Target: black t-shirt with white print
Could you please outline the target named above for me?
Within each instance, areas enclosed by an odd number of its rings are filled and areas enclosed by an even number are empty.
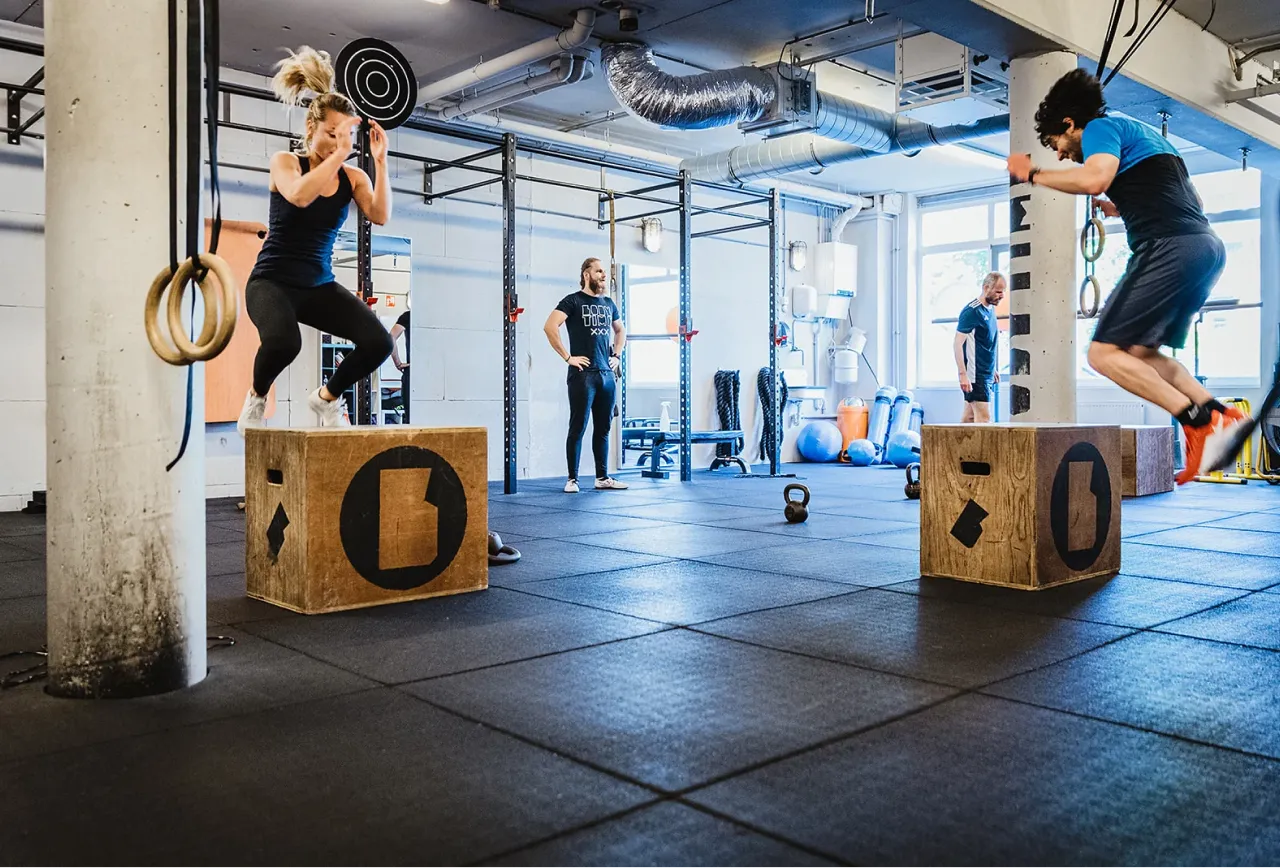
[[[569,351],[572,356],[583,356],[591,361],[585,370],[598,370],[608,373],[612,372],[609,361],[613,341],[612,324],[620,318],[619,311],[613,300],[605,296],[596,296],[579,290],[563,298],[555,308],[565,314],[569,340]],[[572,376],[576,369],[571,366],[568,374]]]

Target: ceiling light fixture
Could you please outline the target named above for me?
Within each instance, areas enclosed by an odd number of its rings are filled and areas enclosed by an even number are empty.
[[[426,2],[431,3],[435,5],[443,5],[447,4],[450,0],[426,0]]]

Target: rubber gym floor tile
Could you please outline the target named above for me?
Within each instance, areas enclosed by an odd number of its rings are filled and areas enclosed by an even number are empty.
[[[1148,522],[1124,517],[1121,522],[1122,538],[1127,539],[1139,537],[1144,535],[1174,528],[1180,526],[1161,522]]]
[[[243,538],[246,528],[244,518],[234,519],[224,520],[211,520],[207,522],[207,527],[239,534]]]
[[[1167,547],[1162,545],[1148,544],[1152,538],[1144,535],[1140,541],[1125,541],[1122,546],[1122,570],[1125,574],[1255,590],[1280,583],[1280,566],[1274,558],[1242,554]]]
[[[20,512],[5,512],[0,514],[0,538],[10,536],[43,533],[46,527],[46,517],[42,514],[28,514]]]
[[[46,553],[46,537],[43,531],[41,532],[3,537],[3,544],[23,549],[36,556],[44,557]]]
[[[1253,531],[1191,526],[1160,532],[1143,537],[1143,542],[1148,544],[1210,551],[1228,554],[1241,554],[1260,555],[1280,558],[1280,535]],[[1277,576],[1280,581],[1280,564],[1277,564]]]
[[[577,536],[572,541],[595,546],[652,554],[668,558],[699,558],[734,551],[750,551],[769,546],[784,545],[789,541],[781,535],[750,532],[687,524],[671,524],[655,529],[633,530]]]
[[[1241,514],[1227,519],[1215,521],[1206,521],[1205,526],[1210,527],[1276,533],[1280,533],[1280,515],[1266,512]]]
[[[38,650],[46,645],[46,601],[44,595],[19,598],[0,600],[0,655],[19,651]],[[24,668],[37,660],[28,661],[20,659],[0,659],[0,675],[18,668]]]
[[[233,528],[215,523],[209,523],[206,527],[206,545],[211,547],[226,544],[232,544],[243,548],[245,541],[245,532],[243,528]]]
[[[211,648],[208,653],[209,674],[204,680],[188,689],[126,701],[100,702],[59,699],[46,694],[39,683],[6,691],[0,705],[0,730],[6,734],[0,741],[0,762],[253,712],[269,708],[366,689],[374,683],[235,629],[220,628],[220,632],[237,640],[235,646]]]
[[[215,864],[466,864],[622,811],[650,797],[646,792],[438,710],[393,690],[376,690],[85,749],[7,768],[0,787],[8,821],[0,831],[0,845],[9,860],[34,863],[183,864],[193,860]]]
[[[918,526],[907,529],[891,531],[853,537],[851,541],[874,546],[909,550],[918,553],[920,545],[920,530]]]
[[[400,683],[481,668],[637,636],[664,629],[664,625],[507,590],[494,588],[487,591],[311,617],[256,622],[244,626],[259,636],[383,683]]]
[[[1255,646],[1280,652],[1280,595],[1268,593],[1250,595],[1216,608],[1162,626],[1160,631],[1209,640]]]
[[[580,536],[586,533],[633,532],[649,533],[670,526],[665,523],[626,517],[567,510],[558,511],[544,510],[538,514],[530,516],[499,515],[490,519],[490,529],[501,534],[510,533],[532,539],[539,538],[562,538]]]
[[[210,542],[207,546],[206,555],[206,568],[208,576],[214,576],[237,573],[243,574],[246,569],[245,541],[241,537],[239,541]]]
[[[1128,631],[1107,625],[1002,610],[873,589],[859,593],[731,618],[698,626],[703,632],[923,680],[971,688],[1060,661],[1126,635]]]
[[[793,577],[783,578],[773,574],[706,563],[676,561],[649,566],[545,581],[520,586],[528,593],[670,624],[686,625],[777,606],[781,606],[858,591],[848,585]]]
[[[713,866],[722,865],[828,865],[832,863],[754,831],[677,802],[665,801],[629,814],[515,853],[485,864],[513,866],[526,865],[590,866],[595,865],[637,866],[660,865]]]
[[[730,520],[760,518],[772,515],[769,511],[758,508],[699,501],[675,501],[667,503],[656,503],[631,507],[622,507],[612,510],[611,514],[671,522],[723,525]]]
[[[304,617],[285,609],[247,596],[245,574],[241,572],[208,576],[206,581],[207,593],[207,616],[221,623],[230,624],[241,624],[253,621],[286,617]]]
[[[850,739],[738,777],[691,795],[689,799],[854,864],[988,865],[1085,864],[1274,864],[1280,857],[1280,828],[1273,820],[1280,807],[1280,764],[1113,725],[978,696],[964,696]]]
[[[985,688],[988,693],[1264,755],[1280,758],[1280,653],[1164,634],[1142,633],[1062,664]]]
[[[33,558],[0,564],[0,599],[24,597],[46,594],[46,566],[43,558]]]
[[[811,513],[805,522],[792,524],[786,521],[780,509],[761,513],[754,518],[738,519],[719,523],[722,527],[779,534],[800,539],[832,539],[865,536],[899,530],[912,530],[914,526],[905,522],[889,521],[816,513]]]
[[[823,512],[836,515],[853,516],[874,519],[902,521],[918,525],[920,521],[920,502],[903,499],[895,501],[860,500],[843,505],[826,506],[821,503],[816,503],[812,511]]]
[[[678,790],[888,719],[949,695],[945,688],[678,630],[492,669],[423,682],[403,688],[440,705],[533,740],[567,756],[579,758],[665,790]]]
[[[935,578],[923,578],[886,588],[922,596],[1125,627],[1146,628],[1205,610],[1248,593],[1241,590],[1122,575],[1110,578],[1100,578],[1063,585],[1035,592]]]
[[[799,576],[870,587],[893,584],[920,576],[918,552],[885,547],[867,546],[860,541],[815,540],[760,549],[749,548],[731,553],[701,558],[709,562],[771,572],[786,576]]]
[[[1194,507],[1184,504],[1177,506],[1151,505],[1131,500],[1124,502],[1122,506],[1123,521],[1134,520],[1167,523],[1176,526],[1182,526],[1230,518],[1243,510],[1225,510]]]
[[[15,561],[36,559],[42,556],[27,549],[0,541],[0,569],[3,569],[3,565]]]
[[[614,549],[609,549],[556,539],[541,539],[519,542],[518,549],[521,553],[521,559],[513,564],[489,568],[489,582],[492,587],[515,587],[531,582],[576,575],[582,575],[661,563],[667,559],[657,556]]]

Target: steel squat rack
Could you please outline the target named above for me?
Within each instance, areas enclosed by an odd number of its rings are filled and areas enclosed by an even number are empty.
[[[459,159],[445,160],[392,150],[387,156],[423,164],[423,190],[393,189],[397,192],[421,197],[428,204],[470,191],[501,183],[502,214],[504,493],[517,492],[517,452],[516,325],[523,308],[519,307],[516,282],[515,218],[517,181],[596,193],[600,203],[598,227],[670,213],[679,213],[679,374],[680,480],[691,481],[691,341],[697,332],[692,329],[691,295],[692,239],[767,228],[769,253],[769,366],[775,402],[777,395],[778,309],[781,193],[775,188],[764,191],[695,180],[683,171],[587,153],[534,140],[520,140],[513,134],[465,128],[414,116],[403,127],[486,147]],[[516,156],[522,153],[659,180],[655,184],[628,191],[586,185],[517,172]],[[42,94],[43,67],[22,84],[0,82],[0,90],[7,92],[7,125],[1,129],[10,144],[20,144],[23,137],[43,139],[44,135],[29,130],[45,113],[41,107],[25,120],[21,118],[23,97]],[[230,96],[276,102],[276,97],[268,90],[220,81],[219,127],[296,141],[295,133],[230,121]],[[359,291],[366,298],[372,286],[371,226],[363,214],[358,214],[358,269]],[[481,180],[436,192],[433,176],[450,168],[487,176]],[[772,412],[772,437],[768,437],[770,477],[779,474],[782,407]],[[693,203],[696,188],[737,198],[728,205],[701,208]],[[0,49],[42,57],[43,46],[0,36]],[[611,215],[616,202],[632,200],[662,207],[620,217]],[[357,420],[366,424],[372,417],[371,396],[365,388],[358,396]],[[693,220],[704,215],[735,221],[694,232]],[[266,173],[267,167],[217,161],[220,167]],[[495,159],[498,165],[481,165]]]

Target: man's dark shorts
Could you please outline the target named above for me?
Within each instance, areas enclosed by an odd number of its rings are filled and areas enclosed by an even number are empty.
[[[1139,243],[1133,252],[1124,274],[1100,314],[1093,341],[1128,348],[1134,346],[1184,348],[1193,319],[1208,298],[1226,263],[1225,246],[1215,234],[1198,234],[1154,239]]]
[[[972,383],[972,389],[968,392],[962,392],[965,401],[969,403],[988,403],[992,401],[992,395],[994,391],[994,384],[993,379],[975,379]]]

